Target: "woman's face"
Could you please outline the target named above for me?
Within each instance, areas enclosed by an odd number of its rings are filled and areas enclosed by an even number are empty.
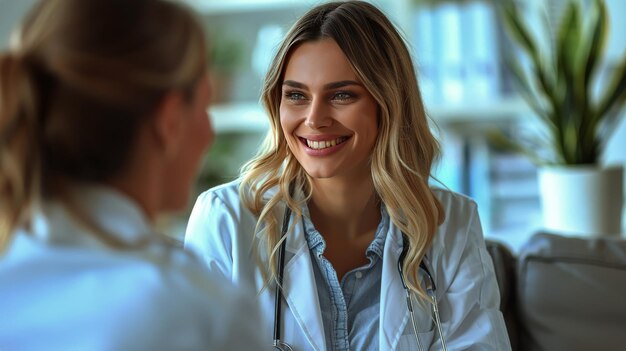
[[[375,100],[358,79],[347,58],[333,39],[323,39],[301,44],[293,50],[285,68],[280,107],[280,122],[289,147],[300,164],[310,176],[317,179],[343,177],[350,179],[371,175],[369,161],[376,140],[378,129],[377,113],[378,109]]]
[[[183,208],[187,203],[190,191],[193,185],[203,155],[207,148],[213,140],[214,134],[207,111],[210,99],[210,89],[208,77],[204,76],[199,82],[196,87],[191,101],[183,104],[180,110],[182,137],[176,153],[172,158],[172,163],[168,166],[169,170],[166,182],[170,192],[165,195],[166,207],[170,210],[177,210]]]

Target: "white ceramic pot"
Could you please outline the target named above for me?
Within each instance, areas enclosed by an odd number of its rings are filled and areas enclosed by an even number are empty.
[[[564,166],[562,167],[544,167],[539,170],[539,186],[543,212],[544,228],[548,231],[566,235],[580,235],[587,236],[620,234],[622,230],[622,208],[624,200],[623,183],[623,166],[617,166],[604,168],[592,166]]]

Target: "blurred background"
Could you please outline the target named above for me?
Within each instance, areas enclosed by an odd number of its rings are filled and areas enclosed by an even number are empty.
[[[519,138],[531,137],[539,127],[536,118],[512,86],[510,73],[503,61],[504,52],[516,52],[504,33],[502,22],[492,1],[482,0],[378,0],[372,2],[386,12],[404,35],[413,53],[424,100],[435,131],[441,140],[444,154],[434,170],[434,176],[444,186],[472,197],[477,201],[486,237],[502,241],[515,251],[542,225],[537,179],[537,167],[524,156],[495,147],[486,135],[495,127]],[[187,211],[163,222],[164,228],[174,236],[181,237],[188,214],[197,194],[209,187],[234,179],[241,165],[255,153],[267,129],[267,119],[258,101],[262,78],[269,64],[277,44],[293,22],[308,9],[321,1],[295,0],[186,0],[200,15],[206,27],[211,46],[212,77],[216,92],[210,110],[217,136],[213,147],[206,157]],[[600,88],[626,51],[626,0],[606,0],[610,22],[606,55],[597,84]],[[30,0],[0,0],[0,48],[7,48],[11,31],[34,2]],[[546,18],[552,23],[559,23],[565,0],[520,0],[530,23],[538,23]],[[602,163],[624,165],[626,161],[626,117],[608,141]]]

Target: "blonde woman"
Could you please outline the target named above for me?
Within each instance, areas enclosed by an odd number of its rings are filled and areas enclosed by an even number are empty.
[[[220,273],[238,285],[259,292],[258,302],[268,327],[264,332],[267,342],[282,350],[508,350],[510,345],[499,306],[499,296],[493,266],[485,247],[475,202],[463,196],[428,186],[432,162],[439,154],[438,143],[430,132],[409,52],[394,26],[377,8],[363,1],[325,3],[309,11],[293,26],[282,43],[265,79],[262,99],[270,119],[270,130],[262,151],[246,165],[239,180],[212,189],[199,196],[186,231],[185,246],[199,252],[209,270]]]
[[[210,93],[206,75],[205,39],[200,25],[189,11],[167,0],[43,0],[29,13],[13,47],[0,55],[0,253],[0,350],[212,350],[259,349],[254,305],[222,280],[210,279],[195,258],[154,231],[152,224],[159,213],[183,209],[201,156],[213,137],[206,110]]]

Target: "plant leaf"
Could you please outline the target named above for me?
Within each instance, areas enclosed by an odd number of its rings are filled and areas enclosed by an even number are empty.
[[[561,99],[561,108],[555,116],[559,120],[557,123],[562,131],[558,135],[558,140],[566,162],[569,164],[574,163],[579,153],[578,132],[581,132],[581,122],[585,113],[586,99],[584,85],[577,84],[577,80],[575,63],[578,50],[581,43],[580,37],[581,27],[580,9],[574,2],[569,1],[562,21],[558,29],[556,60],[558,64],[559,78],[558,84],[562,88],[564,93]]]
[[[519,19],[523,17],[512,1],[506,1],[502,8],[503,17],[505,26],[508,32],[511,36],[526,52],[530,56],[534,62],[538,62],[539,60],[538,48],[527,26]]]
[[[561,72],[566,84],[566,92],[565,96],[566,102],[576,102],[578,97],[576,93],[574,60],[580,44],[580,17],[579,8],[573,2],[569,2],[565,15],[560,26],[557,41],[557,56],[558,68]],[[565,119],[571,111],[564,110],[565,115]],[[573,104],[568,104],[564,106],[574,108]]]
[[[577,111],[581,114],[578,132],[578,136],[580,148],[587,151],[581,153],[582,159],[588,159],[591,152],[595,152],[597,143],[598,131],[598,120],[597,115],[591,100],[593,95],[592,88],[592,75],[594,74],[599,58],[602,56],[607,35],[606,17],[607,17],[606,9],[603,0],[594,0],[590,12],[588,25],[581,34],[581,43],[576,57],[575,82],[576,99],[578,103]]]
[[[603,56],[606,45],[607,35],[607,9],[603,0],[594,0],[594,7],[595,13],[593,16],[593,33],[588,39],[587,46],[588,50],[586,60],[583,61],[584,73],[584,81],[590,88],[591,78],[596,67],[596,63],[599,58]]]
[[[548,111],[542,106],[543,104],[533,91],[533,89],[531,85],[533,80],[532,76],[526,74],[520,64],[516,60],[512,58],[510,54],[505,54],[504,58],[507,66],[510,70],[518,91],[524,100],[535,113],[546,122],[550,126],[554,126],[550,118],[550,111]]]
[[[578,8],[573,2],[568,2],[565,14],[558,29],[557,44],[557,52],[558,62],[566,75],[573,76],[574,69],[573,64],[579,42],[580,18]]]
[[[554,82],[554,75],[551,74],[552,70],[550,60],[544,60],[540,54],[539,48],[527,26],[522,21],[523,16],[511,0],[507,0],[501,7],[501,12],[503,16],[505,27],[513,40],[518,43],[522,50],[530,59],[530,68],[534,75],[533,77],[526,76],[528,80],[534,80],[538,83],[536,91],[542,94],[547,101],[552,105],[557,104],[558,98],[558,94],[557,87]],[[529,103],[530,107],[542,117],[547,120],[551,120],[554,114],[554,108],[549,112],[544,108],[538,108],[542,104],[531,102],[527,97],[529,96],[524,96],[525,100]],[[510,65],[514,74],[520,85],[524,84],[524,74],[519,74],[524,71]],[[540,101],[533,92],[531,83],[527,83],[528,90],[538,103]],[[515,60],[509,58],[509,63],[515,63]]]
[[[605,117],[612,109],[622,107],[626,101],[626,53],[620,61],[620,63],[614,74],[612,74],[612,80],[608,83],[606,88],[598,105],[596,116],[597,122],[600,123],[603,117]]]

